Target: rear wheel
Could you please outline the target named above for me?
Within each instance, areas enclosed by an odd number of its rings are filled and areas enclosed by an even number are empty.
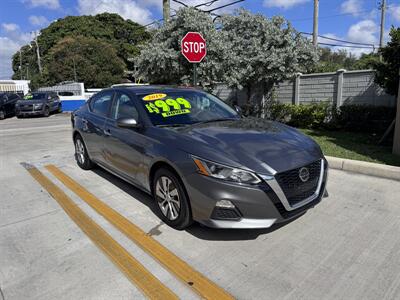
[[[1,110],[0,111],[0,120],[4,120],[5,118],[5,112]]]
[[[192,219],[189,202],[183,185],[180,179],[174,173],[167,169],[163,168],[157,170],[154,177],[153,186],[153,195],[159,209],[163,221],[170,226],[179,230],[186,228],[193,222]]]
[[[75,138],[74,142],[75,146],[75,158],[77,163],[79,167],[85,170],[89,170],[93,168],[94,167],[94,163],[90,160],[86,147],[81,136],[79,135]]]
[[[50,113],[50,111],[48,107],[45,107],[43,114],[44,117],[49,117]]]

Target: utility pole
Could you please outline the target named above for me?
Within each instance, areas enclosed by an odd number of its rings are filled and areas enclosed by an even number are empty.
[[[37,60],[39,72],[41,76],[42,74],[42,70],[41,63],[40,52],[39,45],[37,39],[37,33],[38,32],[34,31],[34,41],[36,45]]]
[[[399,85],[397,99],[397,109],[395,125],[395,129],[393,141],[393,154],[399,155],[400,157],[400,67],[399,70]]]
[[[170,0],[162,0],[163,2],[163,13],[164,25],[168,23],[170,16]]]
[[[384,31],[385,22],[386,4],[386,0],[382,0],[381,7],[381,16],[380,33],[380,40],[379,47],[381,48],[383,47]]]
[[[19,58],[20,62],[19,67],[20,73],[20,77],[21,81],[23,79],[22,70],[22,52],[20,47],[19,52]]]
[[[318,45],[318,24],[319,6],[319,0],[314,0],[314,8],[313,25],[313,44],[316,49]]]

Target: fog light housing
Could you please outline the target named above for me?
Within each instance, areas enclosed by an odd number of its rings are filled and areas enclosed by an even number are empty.
[[[230,209],[234,209],[235,207],[233,203],[231,201],[227,200],[221,200],[217,201],[217,202],[215,206],[217,207]]]
[[[220,220],[226,220],[237,221],[241,219],[243,217],[238,209],[231,201],[227,200],[220,200],[218,201],[217,201],[215,206],[211,215],[211,219]]]

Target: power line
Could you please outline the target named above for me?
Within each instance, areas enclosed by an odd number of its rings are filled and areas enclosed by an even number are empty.
[[[239,0],[232,2],[218,7],[208,10],[202,10],[205,12],[210,12],[223,8],[239,3],[244,1],[246,0]]]
[[[336,44],[324,43],[318,42],[319,45],[323,45],[335,47],[339,47],[354,48],[365,49],[369,49],[374,50],[374,47],[368,46],[360,46],[344,45]]]
[[[349,44],[360,45],[373,47],[377,47],[373,44],[363,43],[349,41],[335,38],[325,36],[321,35],[319,35],[317,36],[325,39],[334,41],[341,42]],[[300,32],[301,34],[310,35],[311,37],[312,33],[303,32]]]

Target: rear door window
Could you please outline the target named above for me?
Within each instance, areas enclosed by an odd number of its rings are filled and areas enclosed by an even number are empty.
[[[110,106],[112,101],[113,95],[114,93],[110,91],[111,92],[105,92],[97,95],[91,100],[90,104],[90,108],[92,112],[96,114],[105,117],[109,116],[108,115]]]

